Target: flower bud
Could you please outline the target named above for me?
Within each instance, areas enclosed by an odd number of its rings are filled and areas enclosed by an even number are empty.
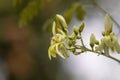
[[[74,33],[77,35],[79,31],[78,27],[76,26],[74,26],[73,29],[74,29]]]
[[[72,40],[76,39],[76,36],[74,32],[69,36],[69,39],[73,39]]]
[[[82,32],[84,28],[85,24],[83,21],[80,25],[79,32]]]
[[[99,41],[97,40],[95,40],[95,44],[98,45],[99,45]]]
[[[72,40],[68,40],[68,45],[71,47],[73,44]]]
[[[95,43],[95,39],[96,41],[94,34],[91,34],[90,39],[90,44],[91,48],[93,48]]]
[[[79,35],[78,34],[77,39],[81,39],[81,36]]]
[[[102,38],[101,42],[95,49],[96,53],[98,51],[101,51],[103,49],[104,45],[104,40]]]
[[[105,36],[105,32],[102,32],[102,36]]]
[[[63,16],[62,16],[58,14],[56,15],[56,19],[61,26],[62,29],[66,32],[67,32],[68,27],[66,22]]]
[[[105,24],[105,34],[108,35],[112,32],[112,28],[113,24],[111,19],[109,15],[107,14],[105,17],[104,26]]]
[[[75,53],[76,49],[74,47],[71,51],[74,53]]]

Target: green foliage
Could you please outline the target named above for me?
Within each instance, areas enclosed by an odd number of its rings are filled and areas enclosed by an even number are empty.
[[[69,31],[68,31],[68,27],[65,26],[67,25],[65,20],[63,16],[59,15],[56,15],[56,19],[53,23],[53,27],[52,32],[53,30],[53,36],[51,40],[51,44],[48,51],[49,57],[51,60],[51,57],[55,58],[57,53],[60,57],[61,57],[65,59],[69,57],[69,56],[68,51],[73,52],[74,55],[77,55],[88,51],[91,52],[99,54],[97,55],[102,55],[112,59],[118,62],[120,62],[120,60],[117,59],[111,56],[110,57],[109,50],[116,51],[118,53],[120,53],[120,45],[117,38],[114,33],[113,31],[112,33],[112,21],[108,14],[105,17],[105,29],[104,33],[103,38],[99,41],[96,39],[94,34],[91,34],[90,39],[90,44],[89,44],[91,48],[92,49],[87,48],[84,43],[82,36],[82,34],[81,34],[84,28],[84,23],[83,21],[80,25],[80,27],[75,26],[73,27],[73,31],[71,35],[68,34]],[[81,44],[77,44],[76,41],[79,40],[81,41]],[[60,27],[55,26],[57,25],[58,23]],[[68,55],[68,56],[64,56],[67,55]],[[67,31],[65,31],[66,29]]]
[[[27,1],[23,0],[13,0],[13,6],[15,7],[19,7],[23,6],[20,12],[19,11],[20,21],[20,25],[26,25],[32,21],[33,19],[34,21],[34,18],[38,16],[39,12],[39,11],[43,10],[43,9],[45,6],[45,4],[53,0],[25,0]]]
[[[30,1],[32,2],[29,2],[27,6],[21,11],[20,16],[20,23],[21,25],[25,25],[32,20],[33,20],[34,17],[37,16],[38,12],[38,7],[36,2],[34,1]]]
[[[85,10],[83,9],[83,5],[79,3],[74,3],[64,12],[64,16],[66,20],[66,21],[68,25],[71,21],[73,14],[75,14],[76,18],[79,20],[83,20],[86,14]]]
[[[76,10],[76,16],[78,20],[83,20],[86,14],[86,12],[84,10],[82,5],[79,5]]]
[[[25,0],[13,0],[13,6],[16,7],[22,5]]]
[[[47,32],[52,32],[52,23],[53,19],[52,18],[47,20],[46,20],[43,26]]]
[[[20,26],[23,27],[21,26],[26,25],[30,23],[38,17],[40,13],[40,11],[44,11],[44,10],[47,5],[48,4],[53,0],[13,0],[13,5],[17,10],[18,8],[19,22]],[[84,18],[86,13],[83,8],[83,5],[78,2],[75,2],[71,4],[69,8],[64,11],[64,16],[66,20],[66,22],[68,25],[71,21],[73,15],[75,15],[78,20],[83,20]],[[53,17],[50,17],[49,19],[44,22],[43,21],[43,26],[45,27],[48,32],[50,32],[52,27],[52,21]]]

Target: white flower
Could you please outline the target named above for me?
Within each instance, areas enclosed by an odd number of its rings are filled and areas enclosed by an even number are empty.
[[[51,57],[56,58],[56,56],[57,54],[64,59],[68,58],[69,57],[68,52],[66,48],[66,44],[67,36],[65,33],[65,31],[64,33],[61,29],[57,28],[56,30],[56,24],[57,23],[53,22],[53,26],[52,30],[53,36],[51,40],[51,44],[48,50],[48,54],[50,61],[51,59]]]

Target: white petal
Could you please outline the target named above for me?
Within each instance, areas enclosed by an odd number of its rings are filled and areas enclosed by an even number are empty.
[[[56,56],[56,49],[55,51],[56,44],[52,45],[51,45],[48,50],[48,56],[51,61],[51,56],[55,58]]]
[[[53,22],[52,31],[53,35],[57,34],[56,33],[56,25],[55,21]]]
[[[57,44],[56,47],[56,51],[58,55],[64,59],[65,59],[64,55],[59,51],[59,48],[60,44]]]

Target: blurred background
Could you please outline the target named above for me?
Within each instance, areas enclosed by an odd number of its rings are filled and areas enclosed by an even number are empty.
[[[114,23],[114,25],[113,30],[118,37],[119,41],[120,39],[120,14],[119,16],[120,11],[119,6],[120,8],[120,1],[118,0],[0,0],[0,80],[120,80],[120,64],[112,60],[102,56],[98,56],[89,52],[76,56],[71,53],[70,54],[70,58],[66,60],[64,60],[58,57],[55,59],[49,60],[47,51],[50,44],[50,39],[52,35],[51,32],[51,24],[56,13],[57,14],[62,14],[66,18],[68,25],[69,23],[69,29],[71,33],[73,25],[75,25],[79,26],[81,21],[85,21],[86,25],[85,29],[83,32],[83,38],[85,43],[89,48],[89,37],[91,33],[94,33],[97,39],[100,40],[102,36],[100,32],[104,30],[104,17],[107,12],[111,17]],[[120,55],[115,53],[111,53],[111,55],[119,59],[120,59]]]

